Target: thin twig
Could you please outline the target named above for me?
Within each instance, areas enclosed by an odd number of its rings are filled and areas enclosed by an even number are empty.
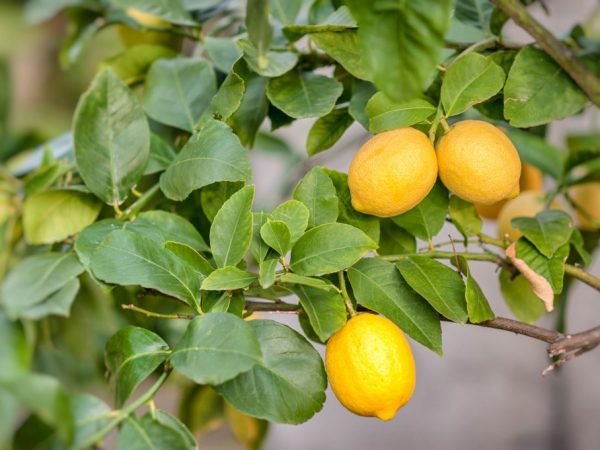
[[[181,319],[190,320],[194,318],[194,316],[190,314],[181,313],[165,314],[152,311],[144,309],[133,304],[122,304],[121,308],[126,310],[130,310],[141,313],[148,317],[162,318],[169,319]]]

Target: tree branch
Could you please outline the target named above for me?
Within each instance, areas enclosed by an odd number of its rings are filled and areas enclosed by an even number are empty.
[[[518,25],[534,38],[540,47],[565,70],[595,105],[600,106],[600,79],[577,58],[573,55],[572,51],[559,40],[549,31],[533,17],[529,13],[524,5],[518,0],[491,0],[495,5],[503,11]]]

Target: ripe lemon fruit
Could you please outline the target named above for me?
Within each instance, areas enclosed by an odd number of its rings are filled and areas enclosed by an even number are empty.
[[[144,12],[134,8],[127,8],[125,13],[143,27],[156,29],[162,31],[150,31],[138,29],[122,24],[118,25],[118,34],[123,44],[127,47],[143,44],[157,45],[161,45],[175,48],[179,46],[182,38],[168,34],[168,30],[172,27],[170,23],[157,16]]]
[[[352,160],[348,174],[348,183],[351,194],[352,205],[357,211],[381,217],[392,217],[407,211],[422,201],[432,188],[437,177],[437,164],[434,147],[425,134],[413,128],[402,128],[381,133],[373,137],[362,146]]]
[[[511,220],[516,217],[533,217],[538,213],[544,210],[545,200],[543,192],[529,191],[525,191],[515,198],[507,201],[500,211],[497,222],[498,228],[498,237],[502,239],[507,235],[512,242],[516,240],[523,234],[517,229],[511,225]],[[560,202],[555,199],[550,206],[551,209],[564,209]]]
[[[519,183],[519,189],[521,192],[526,191],[542,191],[543,187],[543,177],[541,171],[535,167],[528,164],[522,164],[522,168]],[[490,205],[474,204],[480,216],[491,219],[496,219],[500,211],[506,202],[506,199]]]
[[[440,178],[446,187],[453,193],[464,200],[474,203],[489,205],[504,199],[513,197],[518,194],[521,165],[518,153],[511,141],[500,129],[486,122],[475,120],[466,120],[457,123],[447,132],[440,139],[437,146],[437,155]]]
[[[574,210],[574,214],[578,227],[585,230],[595,230],[600,228],[600,182],[591,182],[587,183],[583,183],[575,186],[569,190],[569,194],[577,206],[585,211],[585,214],[577,209]]]
[[[375,417],[384,420],[391,420],[399,409],[409,401],[414,391],[416,380],[414,359],[410,346],[401,330],[388,319],[365,312],[354,317],[340,330],[329,339],[326,348],[325,364],[330,384],[338,400],[348,409],[357,415]]]

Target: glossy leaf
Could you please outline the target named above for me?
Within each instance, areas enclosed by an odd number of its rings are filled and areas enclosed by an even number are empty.
[[[252,204],[254,196],[254,186],[246,186],[231,196],[223,205],[215,217],[210,230],[210,242],[213,255],[218,267],[233,266],[240,262],[249,248],[251,243],[253,224],[253,217],[251,211]]]
[[[247,63],[253,71],[262,76],[270,78],[280,76],[290,71],[296,64],[298,60],[297,54],[287,51],[274,50],[268,51],[261,55],[258,49],[245,39],[241,39],[237,41],[237,45],[243,50],[244,58]]]
[[[305,233],[293,247],[290,262],[290,268],[298,274],[307,276],[330,273],[344,269],[352,265],[366,253],[377,248],[377,244],[359,229],[346,224],[333,223],[318,226]]]
[[[266,289],[270,287],[274,284],[276,277],[276,271],[279,260],[278,258],[267,258],[259,264],[259,283],[261,287]]]
[[[125,421],[119,433],[116,450],[158,450],[162,449],[179,450],[195,450],[196,446],[195,439],[183,434],[179,428],[174,428],[169,424],[161,423],[158,419],[154,419],[149,412],[141,418],[128,417]]]
[[[276,220],[268,220],[261,228],[260,233],[262,238],[267,244],[281,255],[284,256],[291,248],[291,233],[289,228],[285,222]]]
[[[281,275],[279,279],[284,284],[307,286],[313,288],[324,290],[328,290],[337,291],[337,288],[329,282],[319,278],[311,277],[304,276],[289,272],[288,272]]]
[[[196,250],[192,247],[183,243],[171,241],[166,241],[164,246],[166,250],[171,252],[184,261],[192,268],[202,280],[215,270],[215,269],[209,261]]]
[[[200,192],[200,202],[203,211],[208,220],[212,222],[218,211],[225,202],[236,192],[244,186],[244,182],[241,181],[237,182],[230,182],[225,181],[214,183],[203,188]]]
[[[228,313],[216,313],[210,312],[197,317],[190,322],[186,331],[174,348],[169,360],[174,369],[196,382],[202,384],[215,384],[222,383],[235,377],[240,374],[249,370],[259,363],[262,355],[256,333],[249,323]]]
[[[221,395],[239,411],[252,416],[280,423],[298,424],[306,421],[322,408],[325,397],[327,382],[321,357],[311,345],[299,334],[283,324],[268,320],[254,320],[249,323],[256,333],[262,354],[261,362],[248,371],[215,388]]]
[[[309,34],[310,38],[315,44],[343,67],[351,74],[360,79],[369,81],[372,77],[360,47],[358,36],[358,32],[354,29],[340,29],[338,30],[325,30]]]
[[[380,228],[380,236],[378,253],[381,255],[397,255],[407,253],[416,253],[416,240],[414,236],[407,231],[397,225],[391,219],[385,219],[381,221]]]
[[[289,200],[279,205],[270,215],[270,218],[275,221],[282,221],[287,225],[290,232],[291,244],[295,243],[302,235],[305,231],[308,225],[310,213],[307,207],[301,202],[297,200]]]
[[[412,290],[400,275],[394,264],[378,258],[364,258],[348,270],[348,276],[358,304],[377,312],[390,319],[413,339],[440,354],[442,353],[441,327],[438,314],[431,306]]]
[[[248,156],[236,135],[232,133],[230,128],[222,122],[211,119],[200,132],[193,135],[183,148],[169,167],[160,178],[160,185],[162,190],[168,198],[177,201],[181,201],[188,197],[191,192],[213,183],[223,181],[248,181],[251,177],[251,169]]]
[[[419,99],[414,99],[402,102],[398,102],[391,100],[382,92],[378,92],[370,98],[365,108],[365,112],[369,119],[369,130],[374,134],[398,128],[407,127],[423,121],[427,119],[435,113],[436,109],[432,104],[425,100]]]
[[[545,256],[550,259],[556,252],[560,248],[570,241],[573,230],[572,222],[570,216],[563,211],[557,210],[547,210],[539,213],[534,217],[517,217],[511,220],[511,224],[522,232],[525,237]]]
[[[336,195],[336,190],[332,181],[327,174],[322,168],[316,167],[308,172],[298,184],[295,189],[293,194],[293,198],[303,203],[309,210],[308,228],[310,228],[327,223],[335,222],[338,215],[338,199]]]
[[[269,246],[265,243],[260,235],[260,231],[262,227],[267,221],[269,216],[263,212],[255,212],[257,213],[252,213],[253,217],[252,228],[252,236],[251,241],[250,250],[253,256],[257,263],[261,263],[266,257],[269,251]]]
[[[87,92],[80,98],[74,118],[74,153],[79,173],[90,190],[103,201],[110,204],[120,204],[127,198],[129,191],[138,181],[143,174],[149,156],[150,136],[148,125],[143,109],[133,94],[116,75],[111,69],[105,69],[97,75]]]
[[[221,291],[228,290],[241,289],[246,287],[256,280],[256,275],[233,266],[226,266],[221,268],[217,269],[210,273],[202,283],[201,289],[206,290]]]
[[[459,269],[466,277],[465,288],[465,297],[469,319],[470,322],[475,323],[479,323],[485,321],[494,319],[495,316],[486,298],[484,293],[479,285],[472,275],[467,261],[465,257],[461,255],[458,255]]]
[[[339,140],[344,133],[352,124],[354,120],[348,113],[348,108],[334,109],[328,114],[319,118],[313,125],[308,134],[306,146],[308,155],[312,156],[330,148]]]
[[[115,384],[115,399],[117,406],[123,405],[138,386],[156,370],[169,356],[170,350],[166,342],[158,335],[144,328],[129,326],[118,331],[107,341],[105,349],[105,359],[107,367]]]
[[[468,317],[465,299],[465,286],[460,276],[449,267],[439,262],[424,256],[408,256],[399,260],[396,264],[402,276],[410,286],[443,316],[455,322],[465,323]]]

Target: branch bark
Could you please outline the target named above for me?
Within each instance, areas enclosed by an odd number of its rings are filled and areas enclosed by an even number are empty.
[[[595,105],[600,106],[600,79],[577,58],[573,55],[572,51],[559,40],[539,22],[531,16],[524,5],[518,0],[491,0],[495,5],[504,12],[518,25],[534,38],[540,47],[564,69],[585,93]]]

